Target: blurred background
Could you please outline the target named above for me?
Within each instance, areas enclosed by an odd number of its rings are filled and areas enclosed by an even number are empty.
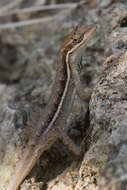
[[[36,48],[43,48],[47,53],[46,55],[47,59],[51,59],[48,57],[52,56],[56,57],[55,53],[58,52],[59,47],[61,42],[70,31],[77,25],[87,25],[92,23],[100,22],[97,14],[101,11],[101,7],[109,6],[110,2],[106,2],[98,0],[79,1],[73,0],[74,1],[58,0],[26,0],[13,0],[15,1],[0,0],[0,41],[1,47],[0,58],[0,81],[9,83],[13,83],[17,81],[21,78],[22,72],[24,72],[24,59],[29,56],[32,56],[33,52]],[[52,61],[53,57],[52,58],[50,61]]]

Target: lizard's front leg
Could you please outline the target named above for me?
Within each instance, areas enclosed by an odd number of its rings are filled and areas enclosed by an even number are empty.
[[[67,133],[63,128],[59,127],[57,129],[59,132],[59,137],[63,142],[66,146],[67,145],[70,150],[76,155],[80,155],[81,151],[81,147],[75,144],[71,138],[69,137]]]

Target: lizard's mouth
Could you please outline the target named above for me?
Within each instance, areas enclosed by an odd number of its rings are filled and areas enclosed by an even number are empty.
[[[78,43],[71,49],[70,54],[72,54],[76,52],[78,53],[81,49],[85,48],[89,40],[91,39],[97,28],[97,26],[93,25],[89,25],[87,28],[87,29],[84,27],[80,27],[79,30],[81,29],[84,30],[82,29],[86,30],[84,32],[84,36],[82,40]]]
[[[86,45],[90,39],[91,39],[97,28],[97,26],[95,25],[89,25],[86,32],[84,34],[83,40],[77,45],[80,46],[76,49],[78,50],[79,49],[79,50],[86,46]]]

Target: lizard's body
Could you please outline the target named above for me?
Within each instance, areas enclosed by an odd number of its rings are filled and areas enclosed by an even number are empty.
[[[7,186],[6,190],[18,190],[19,186],[23,180],[29,173],[43,152],[49,148],[57,139],[57,138],[61,138],[65,144],[67,144],[71,150],[75,152],[78,156],[80,154],[80,150],[67,135],[65,131],[66,127],[66,121],[68,117],[72,104],[74,95],[76,92],[83,97],[83,93],[81,87],[80,81],[75,67],[78,55],[82,47],[86,46],[87,42],[92,36],[96,29],[97,26],[91,25],[86,27],[77,27],[65,40],[60,50],[58,60],[58,64],[56,77],[55,82],[52,89],[52,94],[50,98],[44,114],[42,118],[38,121],[35,127],[35,131],[34,138],[30,139],[24,151],[24,154],[19,162],[16,167],[14,174],[10,180],[9,184]]]

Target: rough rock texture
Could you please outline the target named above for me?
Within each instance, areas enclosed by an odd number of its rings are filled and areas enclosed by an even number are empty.
[[[101,174],[99,181],[99,189],[110,190],[117,189],[115,190],[123,189],[127,189],[127,132],[127,71],[126,73],[127,67],[127,52],[120,55],[113,56],[107,60],[105,67],[104,75],[99,82],[95,89],[92,100],[94,100],[94,96],[98,96],[98,101],[95,97],[95,102],[91,109],[98,110],[100,106],[102,112],[98,116],[98,112],[95,116],[95,120],[92,121],[92,123],[96,121],[97,128],[103,128],[106,135],[107,132],[107,137],[103,142],[107,150],[109,146],[108,159]],[[95,104],[98,105],[94,109]],[[103,104],[101,102],[102,100]]]
[[[101,170],[101,174],[99,180],[98,178],[99,189],[107,189],[105,190],[114,189],[122,189],[127,188],[125,185],[127,181],[126,175],[127,171],[127,160],[126,145],[127,139],[126,135],[127,131],[126,124],[127,126],[127,115],[126,111],[127,107],[127,91],[126,93],[127,85],[126,81],[127,77],[127,71],[126,73],[127,65],[127,51],[126,53],[114,55],[108,58],[104,66],[104,72],[96,86],[93,91],[90,103],[90,110],[91,124],[93,127],[92,133],[93,139],[93,144],[87,154],[88,160],[84,163],[92,163],[92,167]]]
[[[126,150],[127,134],[126,128],[127,124],[127,115],[126,111],[127,107],[127,95],[126,91],[127,87],[126,80],[127,72],[127,56],[126,47],[127,33],[126,12],[127,6],[123,6],[122,4],[115,4],[105,11],[104,15],[108,11],[108,15],[105,19],[105,23],[103,24],[107,30],[105,30],[105,39],[107,43],[105,51],[106,55],[113,55],[106,59],[105,63],[103,66],[103,73],[100,77],[99,82],[95,86],[93,90],[91,98],[89,107],[90,111],[90,127],[92,128],[91,139],[91,144],[89,149],[85,155],[82,162],[79,172],[79,179],[75,189],[89,189],[120,190],[127,189],[127,175],[126,177],[127,169],[127,152]],[[107,20],[108,22],[106,26]]]
[[[0,30],[0,47],[1,45],[0,60],[0,118],[0,190],[5,190],[5,185],[14,171],[15,165],[19,161],[26,143],[29,137],[27,121],[30,111],[37,105],[42,115],[51,90],[52,82],[54,78],[58,51],[61,43],[65,37],[72,29],[76,24],[85,25],[93,23],[98,23],[98,29],[94,38],[90,41],[82,59],[84,67],[80,74],[84,88],[88,91],[96,84],[94,87],[88,112],[88,103],[81,102],[76,98],[70,121],[72,128],[69,133],[78,144],[83,140],[82,144],[83,154],[78,158],[74,155],[59,141],[54,144],[52,148],[44,153],[28,177],[21,186],[20,190],[39,190],[43,189],[52,190],[75,190],[90,190],[103,189],[107,190],[112,189],[119,190],[127,189],[126,184],[126,153],[126,127],[127,123],[126,118],[126,79],[127,55],[126,51],[127,45],[127,2],[123,0],[119,1],[112,0],[104,1],[95,0],[91,1],[89,0],[81,3],[74,9],[69,9],[59,12],[48,21],[38,24],[12,29]],[[1,22],[20,21],[20,19],[29,19],[45,15],[40,12],[39,14],[15,15],[4,18],[0,18]],[[24,2],[21,7],[26,7]],[[99,83],[97,83],[99,76],[100,78]],[[89,135],[86,134],[90,131]],[[105,64],[103,65],[105,59]]]

